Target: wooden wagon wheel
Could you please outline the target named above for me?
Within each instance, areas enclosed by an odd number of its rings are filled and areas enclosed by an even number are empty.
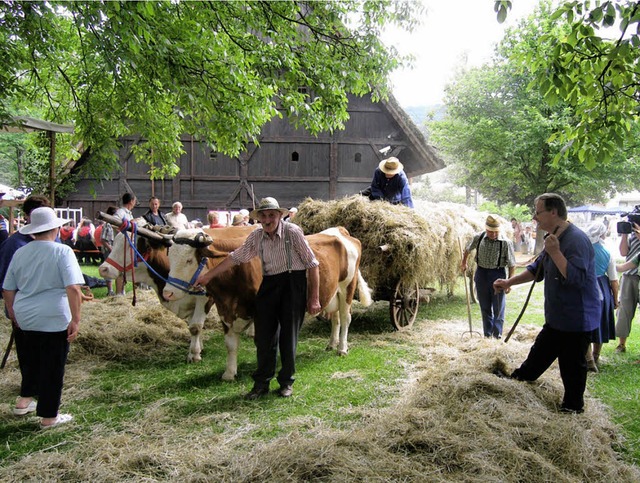
[[[393,326],[399,331],[407,330],[411,328],[417,317],[419,307],[420,295],[420,291],[418,283],[405,284],[400,280],[397,284],[390,300],[390,316]]]

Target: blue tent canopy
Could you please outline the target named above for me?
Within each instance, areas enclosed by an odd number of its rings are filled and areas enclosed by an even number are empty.
[[[627,209],[629,208],[613,207],[608,208],[590,205],[585,205],[573,208],[570,208],[566,211],[573,213],[591,213],[603,215],[615,215],[619,214],[626,213],[631,210]]]

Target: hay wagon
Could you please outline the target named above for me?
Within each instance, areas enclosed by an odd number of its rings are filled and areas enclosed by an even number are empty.
[[[447,228],[443,223],[427,219],[408,208],[383,202],[372,202],[367,198],[358,195],[327,202],[308,199],[301,203],[294,221],[301,226],[306,233],[317,233],[332,226],[344,226],[352,236],[360,240],[362,248],[360,268],[364,278],[373,290],[373,299],[379,301],[385,300],[389,302],[389,315],[393,327],[398,330],[406,330],[411,328],[417,317],[420,303],[427,293],[434,291],[425,287],[448,282],[447,278],[452,266],[460,262],[451,259]]]

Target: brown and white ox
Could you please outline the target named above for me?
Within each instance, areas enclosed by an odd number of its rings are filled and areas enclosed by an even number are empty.
[[[107,259],[99,268],[100,276],[106,279],[115,279],[120,272],[132,273],[136,283],[144,283],[150,286],[157,294],[162,306],[187,322],[191,336],[191,340],[186,362],[197,362],[201,361],[202,339],[202,332],[205,320],[213,302],[209,296],[186,293],[180,300],[168,301],[161,297],[169,274],[169,268],[168,245],[172,242],[164,242],[138,235],[135,245],[139,255],[135,254],[124,234],[118,232],[114,239],[112,251]],[[246,236],[256,227],[231,227],[216,230],[216,237],[231,237]],[[134,264],[134,254],[137,258]]]
[[[327,350],[337,350],[340,356],[348,353],[348,330],[351,320],[351,305],[357,287],[360,301],[365,307],[372,303],[370,290],[360,272],[361,242],[350,236],[345,228],[340,227],[326,230],[319,234],[306,237],[319,262],[320,282],[320,303],[323,311],[331,317],[332,331]],[[248,263],[235,266],[211,280],[206,288],[215,303],[224,326],[227,355],[226,370],[221,378],[232,381],[237,373],[237,355],[240,333],[252,323],[256,308],[255,299],[262,280],[261,264],[257,256]],[[198,235],[197,229],[179,231],[174,238],[174,244],[169,252],[171,263],[170,277],[183,280],[191,280],[203,256],[209,259],[203,273],[221,263],[228,254],[240,245],[233,240],[214,240],[210,245],[196,248],[179,240],[195,239]],[[178,300],[185,294],[171,286],[166,286],[162,296],[168,300]]]
[[[191,338],[189,350],[187,357],[187,362],[197,362],[201,360],[201,353],[202,345],[201,336],[206,316],[211,306],[208,296],[188,294],[179,301],[166,301],[161,297],[169,272],[168,245],[138,235],[136,242],[136,248],[140,255],[145,260],[146,264],[136,255],[126,239],[127,234],[119,233],[114,238],[113,248],[108,258],[99,266],[99,274],[106,279],[115,279],[121,272],[132,273],[136,283],[145,283],[155,290],[162,306],[179,317],[187,320]],[[134,255],[137,259],[134,267]]]

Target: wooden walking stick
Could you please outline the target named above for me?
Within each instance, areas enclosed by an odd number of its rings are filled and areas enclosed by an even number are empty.
[[[14,340],[14,330],[12,326],[12,329],[7,347],[6,348],[2,361],[0,365],[0,369],[4,369],[5,366],[9,356]]]

